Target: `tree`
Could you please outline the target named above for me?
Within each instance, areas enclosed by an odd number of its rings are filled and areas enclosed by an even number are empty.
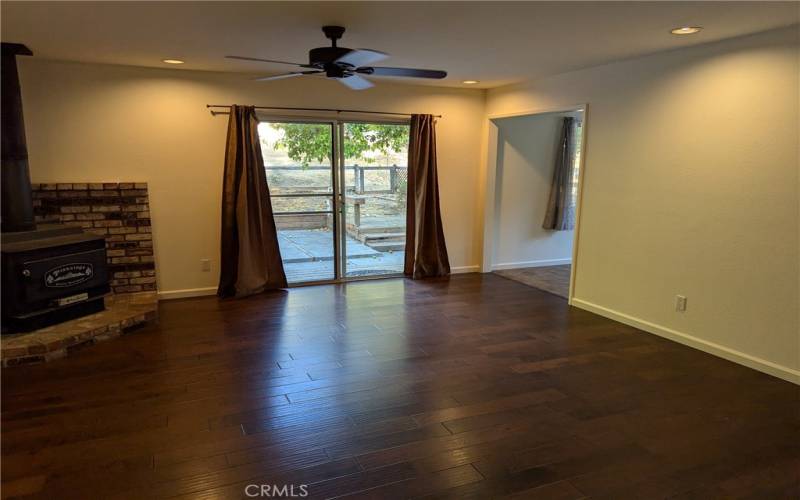
[[[364,155],[368,152],[378,152],[384,154],[395,152],[400,152],[406,149],[408,144],[408,127],[403,125],[380,124],[370,123],[347,123],[344,127],[344,148],[345,158],[354,159],[368,163],[376,160]],[[284,132],[283,137],[275,142],[275,149],[285,149],[291,159],[307,166],[312,162],[330,161],[331,149],[331,137],[329,125],[298,123],[278,123],[273,126]]]

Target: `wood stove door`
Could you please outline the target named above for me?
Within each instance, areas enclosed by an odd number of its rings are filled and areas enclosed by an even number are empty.
[[[26,261],[22,267],[22,271],[25,297],[30,301],[36,301],[54,299],[70,296],[107,283],[108,279],[105,263],[106,259],[105,248],[96,249],[43,259]]]

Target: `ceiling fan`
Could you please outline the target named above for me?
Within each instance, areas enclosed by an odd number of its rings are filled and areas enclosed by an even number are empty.
[[[229,55],[225,58],[252,61],[294,65],[307,70],[259,78],[256,80],[265,81],[312,75],[324,75],[328,78],[334,78],[351,89],[360,90],[372,87],[373,83],[361,75],[439,79],[446,78],[447,72],[438,70],[387,67],[377,67],[371,65],[389,57],[388,53],[367,49],[353,49],[337,46],[337,40],[341,38],[345,31],[345,27],[335,26],[323,26],[322,30],[327,38],[331,40],[332,46],[315,48],[309,51],[309,62],[306,64],[250,57]]]

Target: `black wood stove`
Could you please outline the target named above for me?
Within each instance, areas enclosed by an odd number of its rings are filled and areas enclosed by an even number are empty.
[[[21,95],[16,63],[16,55],[33,55],[26,47],[18,44],[2,43],[2,100],[0,104],[2,132],[2,212],[0,226],[3,235],[0,244],[2,279],[2,333],[28,331],[102,310],[104,306],[103,296],[110,291],[106,266],[105,239],[100,236],[83,232],[81,229],[55,225],[36,227],[33,211]]]

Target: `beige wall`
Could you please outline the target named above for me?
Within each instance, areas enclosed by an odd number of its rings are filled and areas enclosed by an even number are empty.
[[[546,214],[562,123],[565,113],[548,113],[495,120],[498,136],[495,190],[494,248],[492,254],[493,268],[511,268],[563,264],[571,262],[573,231],[555,231],[542,229],[542,224]]]
[[[569,73],[521,86],[501,88],[488,92],[487,108],[490,115],[541,109],[560,109],[578,103],[588,103],[585,171],[574,304],[800,382],[798,303],[799,264],[798,147],[798,44],[796,27]],[[674,312],[675,294],[688,296],[688,311]]]
[[[313,78],[265,83],[252,81],[240,75],[39,61],[31,58],[19,58],[33,182],[144,181],[149,183],[160,291],[164,292],[215,287],[218,279],[220,194],[227,116],[212,117],[204,105],[234,103],[283,106],[347,108],[442,114],[438,127],[440,182],[445,232],[452,266],[473,270],[481,258],[476,218],[481,135],[485,101],[483,91],[399,85],[382,82],[369,91],[353,92],[333,82]],[[212,260],[212,272],[201,272],[200,259]]]
[[[496,89],[488,92],[383,84],[367,92],[353,93],[332,83],[313,79],[256,84],[236,75],[49,62],[20,58],[33,182],[141,180],[149,182],[161,291],[208,288],[217,285],[220,188],[226,117],[211,117],[203,106],[207,103],[248,103],[285,106],[349,107],[389,111],[441,113],[439,136],[440,179],[446,237],[453,267],[471,269],[481,261],[485,164],[488,149],[486,115],[561,109],[588,102],[584,190],[574,304],[777,375],[800,381],[798,233],[800,229],[798,162],[798,50],[796,29],[789,29],[661,54],[565,74],[524,85]],[[676,293],[689,297],[685,314],[673,311]],[[212,258],[212,273],[200,272],[202,258]]]

